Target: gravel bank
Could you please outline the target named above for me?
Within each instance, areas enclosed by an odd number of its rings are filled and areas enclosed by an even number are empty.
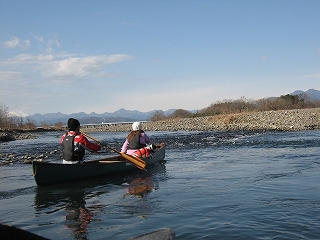
[[[214,130],[227,131],[254,131],[261,130],[294,131],[305,130],[320,129],[320,108],[313,108],[311,109],[305,109],[285,110],[275,111],[255,112],[236,114],[222,115],[190,118],[186,118],[143,123],[143,129],[146,131],[206,131]],[[131,129],[131,124],[122,123],[115,125],[94,127],[88,128],[83,128],[83,131],[92,132],[100,131],[111,132],[129,132]],[[24,133],[4,132],[0,132],[0,142],[3,142],[22,139],[35,138],[37,134],[28,132]]]
[[[143,129],[146,131],[176,131],[180,130],[185,131],[205,131],[212,130],[231,131],[229,130],[240,131],[272,130],[285,131],[294,131],[305,130],[320,129],[320,108],[314,108],[310,109],[305,109],[285,110],[275,111],[255,112],[236,114],[223,115],[192,118],[187,118],[143,123]],[[119,125],[103,126],[93,128],[83,129],[85,131],[92,131],[127,132],[131,131],[131,124],[117,124]]]
[[[320,129],[320,108],[314,108],[312,109],[306,109],[288,110],[276,111],[254,112],[248,113],[213,116],[180,119],[143,123],[143,129],[146,131],[208,131],[212,130],[229,131],[257,131],[261,130],[270,131],[274,130],[279,131],[294,131],[305,130]],[[3,160],[0,165],[7,164],[11,164],[17,162],[31,163],[33,161],[42,161],[52,154],[57,154],[58,150],[53,150],[48,153],[37,155],[30,155],[26,154],[22,156],[12,153],[3,154],[0,150],[0,160]],[[105,131],[108,132],[129,132],[131,129],[131,124],[120,124],[116,125],[106,126],[92,128],[82,129],[85,132]],[[21,139],[33,138],[37,137],[37,134],[28,132],[24,133],[4,132],[0,132],[0,141],[9,141]]]

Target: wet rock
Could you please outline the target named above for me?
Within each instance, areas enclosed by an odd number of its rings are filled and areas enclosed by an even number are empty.
[[[44,161],[43,158],[38,158],[40,159],[35,159],[32,161],[43,162]]]
[[[6,160],[2,161],[3,166],[4,165],[12,163],[8,160]]]
[[[50,154],[52,155],[57,153],[57,150],[54,150],[49,153]]]
[[[13,134],[9,132],[0,132],[0,142],[3,142],[12,141],[16,140]]]
[[[12,131],[0,131],[0,142],[5,142],[17,140],[30,139],[32,139],[37,138],[37,134],[33,133],[20,131],[16,130]]]

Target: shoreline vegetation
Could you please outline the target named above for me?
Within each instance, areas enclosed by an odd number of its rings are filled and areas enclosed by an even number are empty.
[[[290,131],[320,129],[319,117],[320,107],[320,100],[310,97],[307,93],[303,93],[296,95],[283,95],[279,97],[254,100],[246,99],[244,96],[237,100],[225,100],[214,103],[209,106],[194,113],[181,109],[177,109],[171,114],[167,115],[161,110],[155,111],[150,118],[150,121],[144,122],[144,130],[149,131],[238,131]],[[64,123],[59,121],[50,127],[48,123],[42,122],[42,127],[37,127],[35,121],[29,118],[25,121],[20,117],[10,116],[8,108],[4,105],[0,103],[0,142],[7,141],[30,138],[34,138],[38,132],[61,131],[66,131]],[[108,132],[129,132],[131,129],[131,123],[101,124],[91,124],[85,125],[86,120],[79,119],[83,126],[82,131],[93,132],[101,131]],[[319,90],[310,89],[318,94]]]
[[[166,119],[165,120],[153,121],[143,123],[143,129],[146,131],[211,131],[215,130],[220,131],[294,131],[320,129],[320,108],[306,108],[304,109],[299,109],[285,110],[248,112],[198,117]],[[10,141],[31,138],[35,138],[37,134],[41,132],[58,131],[65,131],[65,129],[48,129],[26,130],[20,130],[4,131],[0,132],[0,142]],[[85,132],[130,132],[131,128],[131,124],[127,123],[120,123],[116,125],[98,125],[94,127],[87,127],[81,129]]]

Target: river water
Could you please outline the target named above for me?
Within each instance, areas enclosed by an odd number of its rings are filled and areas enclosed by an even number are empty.
[[[166,163],[153,168],[146,172],[138,170],[129,174],[46,187],[37,187],[32,175],[31,165],[20,163],[0,166],[0,223],[14,226],[51,239],[125,239],[162,228],[172,228],[176,233],[176,239],[320,239],[320,130],[310,131],[285,132],[147,132],[154,143],[166,142]],[[22,140],[0,144],[0,152],[13,153],[18,157],[27,154],[45,154],[49,156],[46,161],[59,161],[59,144],[60,133],[40,134],[38,139]],[[92,133],[91,135],[119,149],[126,136],[125,133],[105,133]],[[112,154],[107,149],[98,154],[88,154],[88,159],[95,159]],[[48,155],[52,150],[58,150],[56,154]]]

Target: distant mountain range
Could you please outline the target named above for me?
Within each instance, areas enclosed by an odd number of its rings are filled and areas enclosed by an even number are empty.
[[[144,121],[149,120],[156,110],[147,112],[140,112],[136,110],[127,110],[122,108],[112,113],[107,112],[100,114],[93,112],[89,114],[82,112],[70,114],[63,114],[59,112],[58,113],[36,114],[24,117],[22,118],[25,120],[29,119],[34,120],[36,124],[40,126],[44,123],[52,125],[58,122],[65,124],[70,117],[76,118],[83,124],[93,124],[105,122],[105,123],[118,122],[123,122]],[[297,90],[289,95],[294,95],[305,94],[312,99],[320,100],[320,90],[310,89],[306,91]],[[163,112],[165,115],[169,115],[173,113],[176,109],[171,109]]]
[[[310,89],[306,91],[305,92],[300,90],[297,90],[290,94],[293,95],[305,94],[310,97],[311,99],[320,100],[320,91],[318,90],[312,89]]]
[[[95,124],[105,122],[103,123],[121,122],[125,122],[144,121],[149,120],[156,110],[147,112],[140,112],[136,110],[130,111],[132,110],[126,110],[122,108],[112,113],[107,112],[100,114],[93,112],[89,114],[82,112],[70,114],[63,114],[59,112],[58,113],[36,114],[24,117],[22,118],[25,120],[29,119],[35,121],[35,125],[41,125],[45,123],[49,125],[52,125],[61,121],[64,125],[70,117],[78,119],[82,124]],[[163,112],[164,114],[169,115],[173,113],[176,109],[171,109]]]

